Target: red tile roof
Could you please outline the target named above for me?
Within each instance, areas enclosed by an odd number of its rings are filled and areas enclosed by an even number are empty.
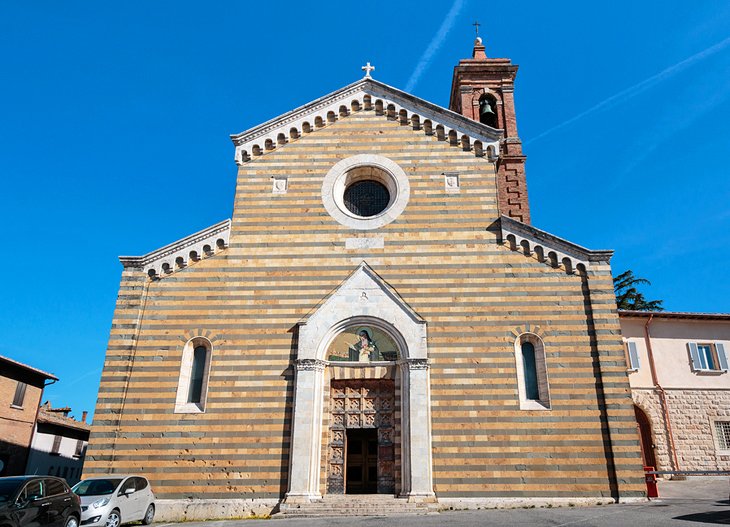
[[[85,431],[90,431],[90,425],[86,423],[76,420],[70,417],[65,417],[47,409],[48,408],[41,407],[38,414],[38,422],[57,425],[69,428],[72,428]]]
[[[654,318],[677,319],[713,320],[719,320],[730,321],[730,314],[726,313],[699,313],[695,312],[647,311],[623,310],[618,310],[618,314],[620,318],[648,318],[653,315]]]
[[[5,362],[9,364],[26,370],[33,373],[41,376],[47,379],[58,381],[58,378],[54,375],[41,370],[19,362],[4,356],[0,356],[0,362]]]

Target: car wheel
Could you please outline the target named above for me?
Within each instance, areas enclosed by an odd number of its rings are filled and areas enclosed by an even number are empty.
[[[152,523],[154,519],[155,512],[155,508],[153,504],[150,504],[147,508],[143,519],[142,522],[144,525],[148,525]]]
[[[67,518],[65,525],[65,527],[78,527],[78,521],[76,517],[72,515]]]
[[[118,510],[113,510],[109,515],[106,521],[106,527],[119,527],[121,524],[121,518]]]

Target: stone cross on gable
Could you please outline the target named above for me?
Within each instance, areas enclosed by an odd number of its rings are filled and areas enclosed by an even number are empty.
[[[370,74],[371,71],[375,70],[375,67],[370,65],[370,64],[368,61],[367,64],[360,69],[364,70],[366,72],[364,78],[372,78]]]

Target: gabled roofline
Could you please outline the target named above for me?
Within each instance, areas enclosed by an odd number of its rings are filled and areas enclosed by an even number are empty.
[[[347,277],[324,297],[305,315],[297,323],[297,325],[302,325],[307,323],[312,315],[316,313],[332,296],[345,287],[358,273],[363,272],[375,282],[382,286],[382,290],[396,303],[400,305],[403,309],[416,322],[425,323],[425,319],[418,314],[409,303],[404,300],[395,289],[376,272],[370,266],[366,261],[362,261]]]
[[[363,260],[347,278],[343,281],[320,303],[302,319],[298,323],[297,363],[304,365],[303,361],[327,362],[326,349],[337,334],[349,327],[362,324],[379,328],[395,339],[403,358],[408,359],[427,359],[427,324],[398,293]]]
[[[591,250],[532,226],[521,222],[503,214],[500,218],[500,224],[502,239],[514,244],[513,250],[523,250],[525,242],[530,252],[537,252],[537,248],[541,249],[543,257],[547,258],[550,252],[554,252],[556,256],[556,264],[560,265],[566,257],[570,260],[571,271],[574,272],[578,264],[582,264],[588,269],[591,263],[609,263],[613,254],[613,250]]]
[[[55,375],[14,360],[4,356],[0,356],[0,362],[6,362],[11,365],[27,371],[34,374],[42,377],[46,379],[57,381],[59,380]]]
[[[435,126],[443,126],[445,135],[454,130],[460,139],[464,137],[482,143],[482,149],[485,154],[490,145],[493,149],[491,156],[496,159],[499,141],[504,138],[503,130],[492,128],[452,111],[371,78],[363,78],[304,105],[287,112],[243,132],[230,136],[236,148],[236,162],[241,165],[252,158],[256,151],[263,152],[268,141],[271,150],[276,148],[282,135],[286,142],[297,139],[303,134],[314,130],[314,121],[318,116],[325,124],[327,113],[332,112],[339,117],[339,107],[343,105],[350,111],[350,102],[355,99],[360,103],[360,107],[364,108],[363,100],[366,94],[373,99],[382,99],[385,106],[393,104],[397,116],[402,109],[406,111],[410,120],[417,115],[419,124],[429,119]],[[476,156],[484,154],[475,149]]]
[[[143,270],[153,277],[161,277],[172,272],[176,267],[177,258],[182,258],[183,267],[188,264],[191,252],[196,252],[198,260],[210,256],[227,247],[229,242],[231,220],[227,219],[216,224],[142,256],[120,256],[119,260],[125,268],[131,268]]]

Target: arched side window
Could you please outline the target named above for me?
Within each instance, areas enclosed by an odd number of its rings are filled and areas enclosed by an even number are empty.
[[[542,339],[534,333],[522,333],[515,342],[515,352],[519,397],[520,408],[527,410],[541,410],[550,409],[550,403],[549,388],[545,355],[545,348]]]
[[[212,346],[209,340],[203,337],[195,337],[187,342],[183,348],[175,407],[175,413],[200,413],[205,411],[212,352]]]
[[[540,400],[535,353],[535,349],[533,343],[526,341],[521,343],[521,350],[523,362],[523,366],[525,390],[525,396],[527,400]]]

